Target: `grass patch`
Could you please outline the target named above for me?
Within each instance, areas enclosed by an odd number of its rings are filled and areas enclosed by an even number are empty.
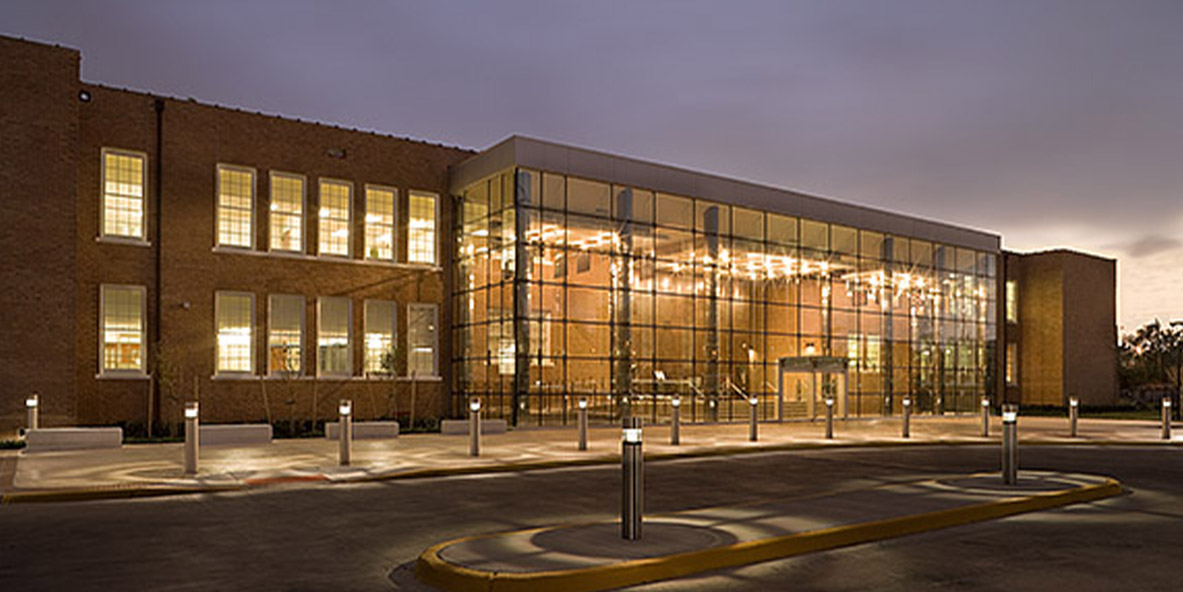
[[[5,440],[0,440],[0,449],[23,449],[25,446],[25,441],[17,439],[7,439]]]

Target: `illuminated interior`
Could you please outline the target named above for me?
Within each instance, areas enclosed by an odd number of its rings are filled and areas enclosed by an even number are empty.
[[[593,417],[603,421],[618,419],[625,410],[660,421],[668,416],[668,398],[681,395],[684,419],[697,422],[747,418],[747,396],[758,397],[761,418],[776,418],[778,390],[777,362],[780,358],[813,355],[845,359],[849,369],[847,415],[872,416],[899,412],[903,395],[911,395],[917,412],[971,412],[992,383],[996,254],[748,208],[718,200],[696,199],[518,167],[479,181],[462,190],[457,213],[454,339],[457,401],[482,396],[489,412],[527,426],[569,423],[578,397],[589,397]],[[801,400],[814,394],[800,381],[787,385],[786,417],[802,417],[811,406]]]

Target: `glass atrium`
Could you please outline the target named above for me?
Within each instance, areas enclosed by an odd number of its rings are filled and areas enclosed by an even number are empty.
[[[834,397],[839,417],[899,414],[903,397],[910,396],[921,413],[973,412],[995,384],[996,252],[745,207],[721,194],[708,199],[513,165],[456,190],[453,354],[455,406],[462,410],[468,397],[479,396],[490,417],[505,417],[513,426],[574,424],[578,399],[587,398],[593,421],[609,422],[631,413],[652,422],[668,421],[671,398],[680,398],[683,422],[746,421],[751,397],[756,397],[761,420],[809,418],[819,413],[822,397]],[[819,375],[786,371],[815,356],[845,371]]]

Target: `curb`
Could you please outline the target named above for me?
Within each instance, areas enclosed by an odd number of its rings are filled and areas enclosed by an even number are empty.
[[[290,483],[294,481],[333,484],[366,483],[484,474],[521,472],[571,467],[610,466],[619,463],[619,456],[613,452],[580,459],[552,460],[445,468],[424,468],[388,474],[371,474],[349,479],[331,480],[316,478],[288,479],[284,478],[249,480],[229,485],[199,486],[179,486],[162,484],[114,485],[87,488],[16,491],[0,494],[0,505],[24,503],[42,503],[122,499],[239,491]],[[942,446],[959,447],[997,445],[996,439],[908,441],[903,439],[856,442],[821,443],[815,442],[783,443],[764,446],[732,446],[684,452],[645,453],[646,461],[656,461],[804,450]],[[1107,440],[1087,440],[1065,441],[1040,439],[1019,442],[1024,446],[1086,446],[1164,448],[1183,447],[1183,442],[1174,441],[1150,442],[1127,442]]]
[[[480,571],[448,563],[439,556],[441,549],[458,542],[494,537],[504,533],[461,538],[433,545],[420,555],[414,569],[415,577],[421,582],[451,592],[528,592],[558,590],[566,592],[592,592],[681,577],[703,572],[740,566],[994,519],[1115,496],[1123,491],[1118,480],[1106,477],[1103,483],[1052,493],[1010,498],[968,506],[744,542],[662,557],[634,560],[582,569],[528,573]],[[549,530],[555,527],[545,527],[524,532]]]

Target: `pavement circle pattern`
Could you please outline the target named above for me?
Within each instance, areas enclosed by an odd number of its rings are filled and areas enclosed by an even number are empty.
[[[439,543],[423,551],[414,567],[415,576],[420,582],[450,592],[563,590],[567,592],[589,592],[677,578],[703,572],[739,566],[1101,499],[1122,493],[1122,485],[1114,479],[1093,475],[1022,471],[1017,486],[1004,486],[998,474],[961,475],[885,485],[833,495],[820,505],[817,497],[796,508],[786,502],[693,510],[647,518],[644,529],[656,539],[640,547],[620,539],[617,522],[556,526],[463,538]],[[693,529],[704,530],[698,536],[672,541]]]

